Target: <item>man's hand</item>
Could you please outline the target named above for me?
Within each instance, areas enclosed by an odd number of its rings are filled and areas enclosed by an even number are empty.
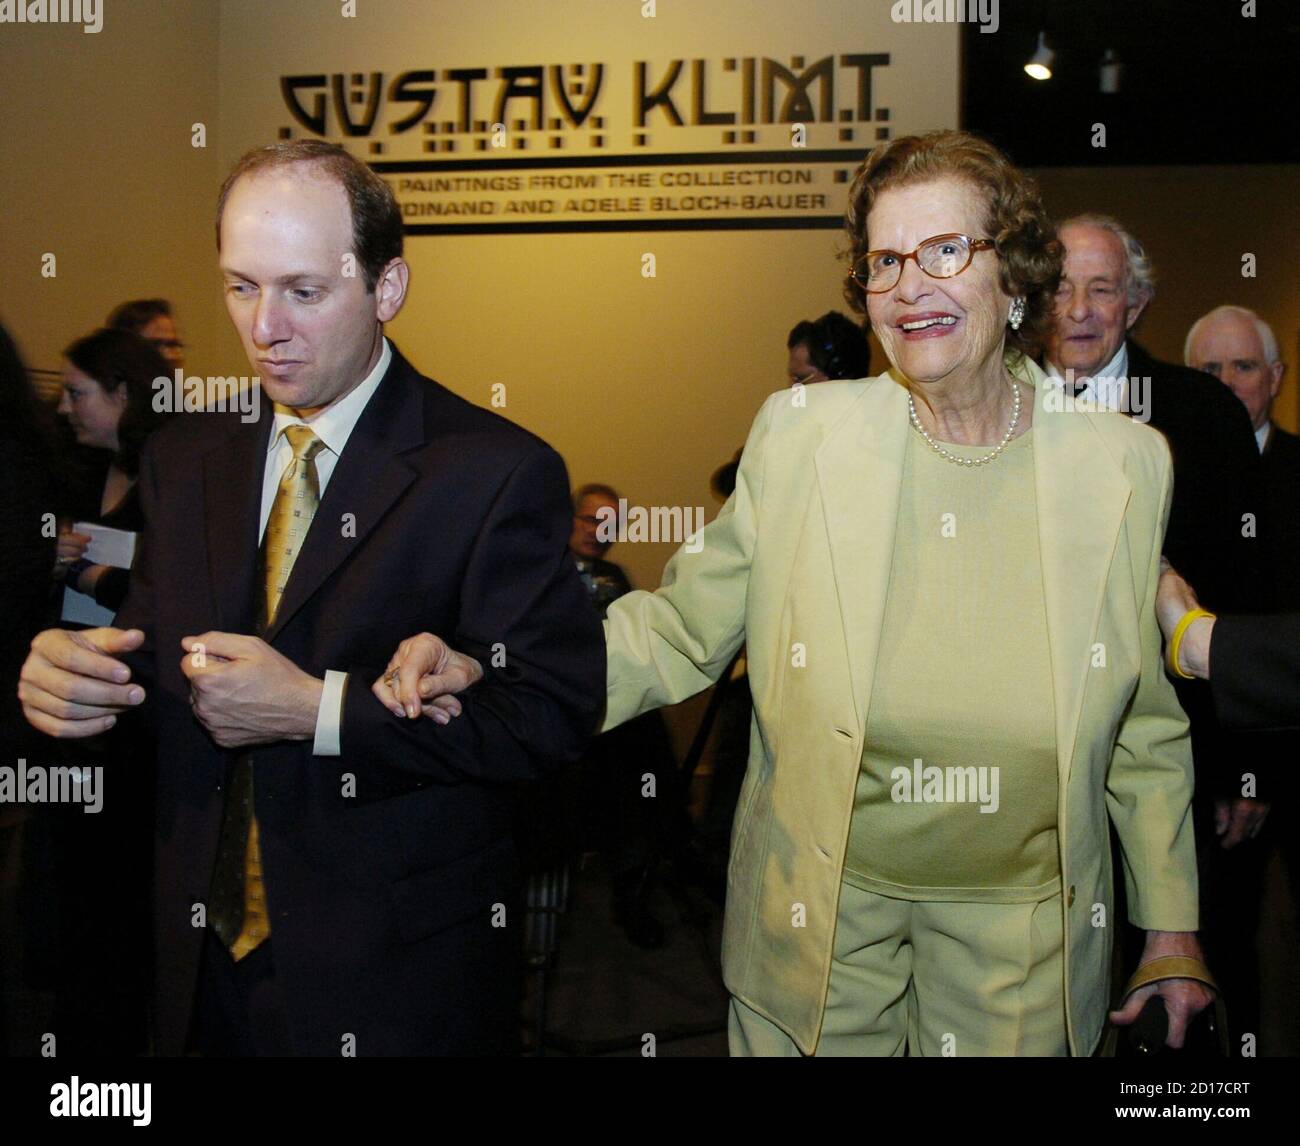
[[[383,674],[372,686],[372,692],[389,710],[399,717],[417,718],[421,713],[442,725],[461,713],[461,706],[455,695],[484,677],[482,667],[475,659],[451,649],[443,640],[431,634],[423,633],[402,641]]]
[[[1214,993],[1197,979],[1173,978],[1150,983],[1134,992],[1119,1010],[1110,1013],[1110,1021],[1117,1026],[1129,1025],[1136,1020],[1147,1000],[1157,993],[1163,997],[1168,1017],[1167,1045],[1176,1049],[1182,1048],[1188,1026],[1197,1014],[1213,1003]],[[1203,955],[1195,932],[1170,932],[1148,931],[1146,943],[1139,967],[1159,957],[1173,955],[1189,956],[1203,962]]]
[[[305,672],[258,637],[209,631],[198,636],[182,638],[181,644],[186,653],[180,665],[191,686],[191,704],[196,717],[220,747],[238,748],[284,740],[313,739],[324,681]]]
[[[37,635],[20,673],[18,692],[27,721],[44,734],[60,738],[82,738],[102,733],[116,723],[116,714],[144,702],[145,692],[139,685],[130,684],[130,669],[115,656],[139,648],[144,639],[144,632],[105,627],[79,631],[47,630]]]
[[[1171,641],[1174,630],[1187,612],[1201,607],[1190,585],[1177,573],[1166,559],[1162,556],[1156,603],[1157,618],[1166,642]],[[1179,650],[1179,667],[1192,676],[1207,680],[1209,674],[1209,657],[1214,619],[1202,617],[1193,622],[1184,633]]]
[[[1251,798],[1237,797],[1230,799],[1218,799],[1215,803],[1215,834],[1220,837],[1220,846],[1224,849],[1230,849],[1244,841],[1258,836],[1270,809],[1269,803]]]

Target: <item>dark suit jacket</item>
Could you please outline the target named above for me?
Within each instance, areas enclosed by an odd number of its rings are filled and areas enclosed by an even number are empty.
[[[1163,553],[1193,587],[1204,607],[1217,611],[1254,611],[1261,608],[1262,565],[1257,538],[1243,536],[1243,514],[1264,517],[1261,461],[1246,408],[1221,381],[1203,372],[1153,359],[1140,345],[1129,341],[1129,376],[1150,377],[1150,424],[1164,434],[1170,444],[1175,473],[1174,496]]]
[[[1193,588],[1204,607],[1213,611],[1253,612],[1268,608],[1269,590],[1263,571],[1259,537],[1243,535],[1243,516],[1250,513],[1259,524],[1265,517],[1259,452],[1245,407],[1221,381],[1203,372],[1153,359],[1140,345],[1128,341],[1129,377],[1149,378],[1150,425],[1162,432],[1170,444],[1174,469],[1174,493],[1163,553]],[[1238,737],[1220,733],[1207,682],[1176,680],[1177,695],[1190,720],[1197,779],[1197,804],[1204,809],[1212,796],[1240,794],[1243,757],[1251,754]]]
[[[1213,627],[1210,654],[1210,678],[1217,714],[1225,726],[1265,729],[1300,729],[1300,612],[1269,616],[1219,616]],[[1287,763],[1294,769],[1294,757]]]
[[[0,562],[0,702],[0,742],[4,748],[7,766],[13,767],[20,756],[35,759],[38,752],[47,752],[49,743],[25,721],[17,695],[18,675],[30,649],[31,638],[48,623],[57,540],[43,529],[44,515],[50,512],[52,493],[46,471],[49,454],[38,436],[18,435],[7,427],[0,427],[0,535],[4,540],[3,558]]]
[[[310,742],[278,742],[253,750],[255,790],[275,968],[298,1054],[339,1055],[349,1033],[358,1055],[496,1052],[509,1047],[516,1023],[517,867],[509,831],[513,782],[534,778],[577,756],[597,722],[605,685],[603,636],[566,550],[572,514],[564,463],[544,441],[419,375],[398,352],[362,414],[333,472],[266,640],[310,674],[348,670],[339,757],[314,757]],[[256,424],[218,413],[189,414],[158,432],[144,451],[139,485],[147,525],[118,626],[143,628],[149,639],[134,664],[146,681],[159,744],[157,887],[159,1053],[184,1052],[204,930],[192,924],[196,905],[207,902],[232,753],[217,748],[190,711],[180,640],[210,630],[253,634],[260,503],[272,408],[266,401]],[[488,675],[464,695],[464,713],[448,725],[397,719],[370,694],[370,686],[402,638],[427,629],[479,658]]]
[[[1261,765],[1257,770],[1260,799],[1293,802],[1300,794],[1300,777],[1295,770],[1295,761],[1300,758],[1300,730],[1283,730],[1289,725],[1300,726],[1295,715],[1285,719],[1276,708],[1289,684],[1276,659],[1286,657],[1285,643],[1274,655],[1263,652],[1252,661],[1249,654],[1259,625],[1251,618],[1233,618],[1225,628],[1226,672],[1235,673],[1239,664],[1244,671],[1240,676],[1241,688],[1259,687],[1259,695],[1228,702],[1229,721],[1217,682],[1212,676],[1212,689],[1221,724],[1245,728],[1267,726],[1268,731],[1256,731],[1243,739]],[[1260,529],[1261,556],[1274,610],[1293,614],[1300,610],[1300,438],[1273,425],[1262,455],[1265,512]],[[1281,617],[1278,636],[1264,636],[1262,649],[1273,647],[1268,642],[1296,635]],[[1257,715],[1249,707],[1256,703],[1262,707]],[[1216,636],[1215,655],[1220,650]],[[1244,705],[1247,716],[1239,714]],[[1290,680],[1297,679],[1293,668]]]
[[[1300,611],[1300,438],[1273,424],[1262,455],[1263,475],[1267,512],[1261,537],[1265,563],[1272,580],[1273,603],[1279,610]]]

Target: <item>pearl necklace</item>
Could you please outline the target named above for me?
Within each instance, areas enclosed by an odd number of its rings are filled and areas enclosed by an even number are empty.
[[[908,392],[908,404],[910,420],[915,428],[932,448],[945,459],[958,465],[967,466],[986,465],[999,455],[1006,447],[1010,441],[1017,425],[1020,412],[1020,388],[1012,381],[1014,401],[1010,424],[1000,443],[988,454],[977,458],[963,457],[953,454],[932,438],[931,434],[922,427],[915,406],[912,394]]]

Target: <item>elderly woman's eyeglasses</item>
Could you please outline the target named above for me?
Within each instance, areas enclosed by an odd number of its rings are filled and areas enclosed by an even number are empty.
[[[850,277],[868,293],[884,293],[894,288],[900,279],[902,268],[907,259],[912,258],[925,273],[934,278],[951,278],[968,268],[976,251],[995,248],[995,241],[990,239],[972,239],[964,234],[950,233],[929,238],[911,252],[905,253],[885,249],[866,252],[853,266]]]

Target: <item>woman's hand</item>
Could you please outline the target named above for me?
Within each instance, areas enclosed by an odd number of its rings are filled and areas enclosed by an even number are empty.
[[[68,565],[82,557],[92,539],[88,534],[72,532],[70,529],[60,532],[57,537],[56,554],[56,564],[52,573],[57,577],[62,577]]]
[[[1118,1011],[1110,1012],[1110,1021],[1117,1026],[1129,1025],[1137,1019],[1148,999],[1157,993],[1163,997],[1168,1018],[1167,1046],[1177,1049],[1183,1046],[1187,1029],[1195,1016],[1213,1003],[1214,994],[1206,985],[1195,979],[1171,978],[1150,983],[1133,992]],[[1189,957],[1203,963],[1203,955],[1195,932],[1168,932],[1148,931],[1145,947],[1138,969],[1153,959],[1172,955]]]
[[[82,570],[77,579],[77,583],[74,587],[80,592],[91,597],[95,596],[96,587],[99,580],[111,567],[106,565],[92,564]]]
[[[422,714],[444,725],[462,712],[462,706],[455,694],[462,692],[484,676],[482,667],[475,659],[451,649],[441,638],[423,632],[402,641],[383,674],[372,686],[372,692],[395,715],[414,719]]]
[[[1190,585],[1177,572],[1163,556],[1156,600],[1157,618],[1166,642],[1170,641],[1178,623],[1190,611],[1201,607]],[[1179,649],[1179,668],[1193,676],[1205,679],[1209,677],[1209,657],[1214,618],[1199,618],[1190,625],[1184,634]]]

